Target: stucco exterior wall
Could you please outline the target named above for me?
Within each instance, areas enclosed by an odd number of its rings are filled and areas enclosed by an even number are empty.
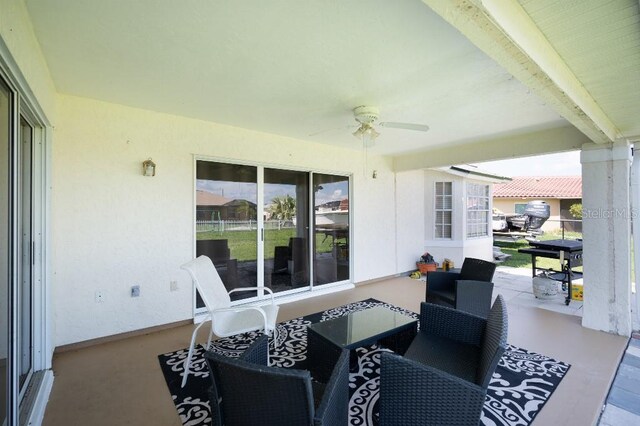
[[[396,174],[397,225],[397,244],[398,272],[409,271],[416,269],[415,261],[424,251],[424,238],[428,221],[431,216],[425,210],[424,196],[426,183],[423,169],[414,171],[400,172]]]
[[[362,151],[341,149],[221,125],[69,96],[60,96],[58,107],[60,119],[55,131],[55,145],[53,153],[53,261],[56,333],[55,344],[61,345],[186,319],[192,317],[192,291],[190,278],[179,266],[193,257],[194,154],[222,160],[248,162],[270,166],[352,175],[353,195],[350,205],[353,218],[353,238],[350,251],[354,262],[354,281],[358,282],[406,271],[408,247],[416,246],[422,239],[414,234],[415,224],[407,218],[423,215],[422,204],[415,201],[415,184],[411,173],[401,174],[397,180],[389,159],[369,154],[365,174]],[[141,176],[141,162],[151,156],[157,165],[157,175],[152,178]],[[141,296],[133,299],[129,294],[131,285],[141,285]],[[95,291],[103,292],[105,302],[95,303]],[[170,293],[170,283],[178,280],[179,290]],[[377,179],[370,177],[373,169],[377,170]],[[402,246],[401,260],[397,251]]]
[[[505,198],[501,197],[493,199],[493,207],[498,209],[505,213],[514,213],[515,209],[515,204],[525,204],[533,200],[541,200],[550,205],[550,218],[542,225],[542,230],[546,232],[556,231],[561,229],[561,224],[559,220],[561,219],[560,212],[560,199],[542,198]]]
[[[29,85],[29,88],[49,120],[52,124],[55,120],[56,90],[50,75],[48,67],[33,29],[29,15],[23,0],[0,0],[0,36],[10,52],[13,59],[18,67],[17,71],[21,73]]]

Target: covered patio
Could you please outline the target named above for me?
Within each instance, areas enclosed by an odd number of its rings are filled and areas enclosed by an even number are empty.
[[[640,197],[638,177],[631,174],[633,144],[640,140],[640,6],[636,0],[566,2],[561,0],[428,0],[185,2],[70,0],[0,0],[0,171],[0,245],[0,349],[0,424],[90,424],[137,423],[180,424],[155,356],[187,347],[192,329],[206,314],[190,277],[179,266],[208,250],[230,289],[248,282],[255,292],[237,304],[263,304],[267,288],[274,288],[282,321],[371,297],[417,313],[424,298],[424,283],[407,278],[419,255],[436,247],[438,261],[450,256],[459,266],[465,257],[491,258],[491,186],[480,177],[441,177],[440,170],[456,165],[566,151],[581,150],[584,218],[584,302],[542,310],[524,287],[528,278],[499,270],[494,295],[504,292],[511,326],[507,342],[572,365],[535,422],[588,424],[596,420],[636,317],[631,288],[631,220]],[[241,222],[241,229],[220,226],[224,220]],[[275,208],[287,199],[287,212]]]
[[[156,355],[187,347],[192,325],[178,327],[87,347],[68,350],[55,355],[56,385],[51,395],[43,425],[81,424],[151,424],[178,426],[182,425],[163,378]],[[509,320],[509,343],[571,363],[571,368],[533,423],[579,425],[592,424],[596,422],[628,340],[624,337],[582,328],[579,316],[563,314],[515,302],[508,301]],[[283,321],[326,309],[372,297],[414,311],[419,311],[419,302],[424,296],[424,282],[406,277],[400,277],[358,285],[354,289],[283,305],[278,320]],[[500,280],[514,292],[513,284],[504,280],[506,274],[501,272]],[[503,286],[494,293],[506,293]],[[201,342],[206,340],[206,333],[200,335]]]

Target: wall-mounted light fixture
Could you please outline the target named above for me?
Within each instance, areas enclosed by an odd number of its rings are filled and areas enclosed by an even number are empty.
[[[150,157],[148,160],[147,160],[142,163],[143,169],[143,176],[149,176],[147,177],[155,176],[156,170],[156,165],[152,160]]]

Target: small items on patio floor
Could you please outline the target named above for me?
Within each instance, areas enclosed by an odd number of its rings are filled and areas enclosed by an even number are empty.
[[[528,269],[499,266],[497,269],[493,279],[494,285],[494,295],[498,294],[502,294],[510,307],[518,306],[535,307],[570,315],[582,316],[583,301],[573,300],[569,306],[565,305],[566,292],[559,291],[555,297],[550,299],[537,299],[533,293],[531,271]],[[582,284],[582,279],[573,281],[573,284]]]

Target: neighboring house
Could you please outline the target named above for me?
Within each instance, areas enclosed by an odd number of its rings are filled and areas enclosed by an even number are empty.
[[[233,200],[214,193],[202,190],[196,190],[196,220],[215,220],[226,219],[227,215],[227,209],[225,205]]]
[[[575,220],[569,210],[571,205],[582,202],[582,178],[578,176],[558,176],[552,177],[544,176],[542,177],[514,177],[511,181],[495,185],[493,196],[493,206],[505,213],[522,213],[527,203],[533,200],[542,200],[550,205],[551,215],[542,227],[542,231],[551,231],[561,229],[561,220]],[[581,223],[565,222],[565,230],[582,232]]]
[[[256,208],[256,204],[245,200],[230,199],[217,194],[202,190],[196,190],[196,220],[242,220],[255,219]]]
[[[466,166],[451,166],[451,167],[425,171],[425,209],[428,219],[425,235],[425,249],[441,264],[444,258],[452,259],[455,265],[460,266],[465,257],[473,257],[488,260],[493,260],[492,212],[492,198],[493,186],[509,180],[510,178],[491,174]]]

